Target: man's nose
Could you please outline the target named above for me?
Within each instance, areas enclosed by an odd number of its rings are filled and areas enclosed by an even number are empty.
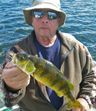
[[[45,13],[44,16],[42,18],[42,22],[44,23],[48,23],[48,19]]]

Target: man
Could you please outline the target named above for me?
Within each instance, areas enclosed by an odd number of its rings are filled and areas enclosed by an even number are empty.
[[[23,10],[26,23],[29,25],[34,27],[34,29],[28,37],[23,39],[19,41],[11,47],[11,48],[7,53],[5,57],[4,63],[3,63],[1,68],[2,70],[2,90],[5,94],[3,98],[2,99],[5,105],[9,107],[13,105],[18,104],[25,111],[57,111],[55,110],[62,111],[66,111],[67,109],[67,102],[65,97],[58,97],[55,92],[51,89],[45,86],[40,85],[38,82],[34,83],[34,78],[31,77],[27,75],[23,72],[17,67],[13,66],[12,62],[13,61],[9,62],[10,55],[10,52],[18,53],[18,52],[22,53],[26,53],[40,57],[48,60],[52,62],[64,75],[66,79],[71,82],[74,86],[74,90],[72,93],[75,98],[80,102],[83,107],[84,108],[80,111],[89,111],[90,107],[90,100],[89,96],[92,92],[92,88],[93,78],[95,74],[94,68],[94,64],[85,46],[78,42],[74,39],[70,39],[74,36],[64,33],[62,33],[56,29],[62,26],[63,25],[65,21],[66,15],[63,11],[60,10],[60,4],[59,0],[51,1],[53,0],[33,0],[31,8],[28,8]],[[81,110],[79,109],[73,108],[72,111],[79,111]]]

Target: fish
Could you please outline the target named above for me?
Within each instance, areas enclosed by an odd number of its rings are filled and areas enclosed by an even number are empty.
[[[24,72],[29,75],[30,75],[38,82],[42,85],[44,85],[50,88],[55,91],[58,96],[60,97],[65,96],[63,97],[67,98],[67,109],[69,110],[74,108],[83,109],[83,107],[73,96],[71,92],[72,91],[74,90],[74,86],[68,81],[57,67],[49,61],[35,56],[23,53],[14,53],[12,57],[12,61],[14,66],[16,66],[22,70]]]

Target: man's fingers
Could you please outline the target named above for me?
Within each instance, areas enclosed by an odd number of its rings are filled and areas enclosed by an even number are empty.
[[[8,62],[5,66],[6,69],[12,68],[13,66],[12,60],[11,62]]]
[[[9,68],[7,69],[5,68],[2,73],[2,79],[3,77],[6,78],[11,78],[16,76],[20,74],[21,73],[23,72],[17,67],[11,67],[13,68]]]

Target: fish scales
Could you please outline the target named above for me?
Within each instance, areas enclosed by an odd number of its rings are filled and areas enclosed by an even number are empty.
[[[45,78],[45,81],[43,81],[43,82],[49,81],[51,85],[50,86],[53,86],[56,85],[57,82],[60,82],[58,81],[59,78],[58,78],[59,76],[58,76],[57,72],[54,70],[54,71],[51,71],[52,70],[52,66],[51,65],[48,65],[48,63],[44,63],[41,58],[41,60],[40,59],[39,60],[38,59],[36,63],[34,63],[34,66],[37,67],[37,69],[34,71],[34,73],[38,73],[39,72],[40,73],[40,77],[39,78]],[[42,65],[41,64],[39,64],[39,62],[42,62]],[[51,76],[50,73],[54,73]],[[47,67],[45,68],[45,67]],[[39,67],[39,68],[38,68]],[[55,79],[56,78],[56,79]],[[42,81],[41,82],[42,82]]]
[[[46,80],[47,82],[47,86],[51,87],[52,88],[57,91],[59,91],[63,89],[65,89],[63,88],[67,85],[66,82],[62,79],[65,79],[63,77],[61,78],[62,77],[58,76],[58,73],[56,69],[52,67],[53,66],[48,64],[48,63],[43,63],[43,62],[41,58],[41,61],[39,60],[37,60],[38,62],[37,61],[35,65],[34,63],[34,66],[37,67],[35,71],[33,72],[37,74],[39,73],[41,75],[37,77],[35,75],[35,77],[38,81],[38,77],[41,81],[39,81],[45,83],[46,86]],[[42,65],[40,64],[39,63],[40,62],[42,62],[43,64]],[[65,92],[63,91],[63,93],[67,93]],[[39,64],[38,65],[36,64],[38,63]],[[42,70],[46,69],[45,70],[45,71]],[[67,89],[66,91],[68,92]],[[51,76],[50,74],[51,72]]]
[[[68,101],[67,105],[67,109],[69,110],[75,107],[75,108],[79,108],[81,109],[83,108],[81,104],[75,99],[71,93],[70,89],[71,90],[73,89],[73,85],[68,81],[66,80],[64,76],[60,71],[59,69],[55,67],[52,63],[48,61],[35,56],[31,56],[27,54],[23,54],[17,53],[18,54],[13,54],[13,55],[12,59],[13,63],[14,64],[27,74],[29,74],[35,78],[38,82],[42,83],[47,86],[54,90],[57,94],[57,95],[61,97],[61,96],[65,96],[66,97]]]
[[[47,64],[50,62],[48,60],[48,63],[46,63],[41,59],[37,58],[37,61],[33,56],[33,60],[31,57],[30,61],[31,59],[34,63],[34,66],[37,67],[35,71],[33,72],[36,74],[40,73],[39,74],[41,75],[36,77],[35,75],[35,77],[38,81],[38,77],[40,79],[41,78],[41,79],[40,83],[41,82],[45,83],[46,86],[46,82],[47,80],[47,83],[51,83],[49,84],[47,84],[47,87],[48,86],[54,90],[58,92],[60,92],[65,95],[67,96],[68,95],[69,97],[70,92],[68,88],[67,83],[63,80],[66,80],[61,76],[62,77],[58,76],[57,70],[56,69],[52,67],[52,63],[51,65]],[[66,88],[65,92],[63,89],[65,89]],[[43,78],[44,78],[46,79],[42,79]],[[51,76],[50,74],[51,72]]]

